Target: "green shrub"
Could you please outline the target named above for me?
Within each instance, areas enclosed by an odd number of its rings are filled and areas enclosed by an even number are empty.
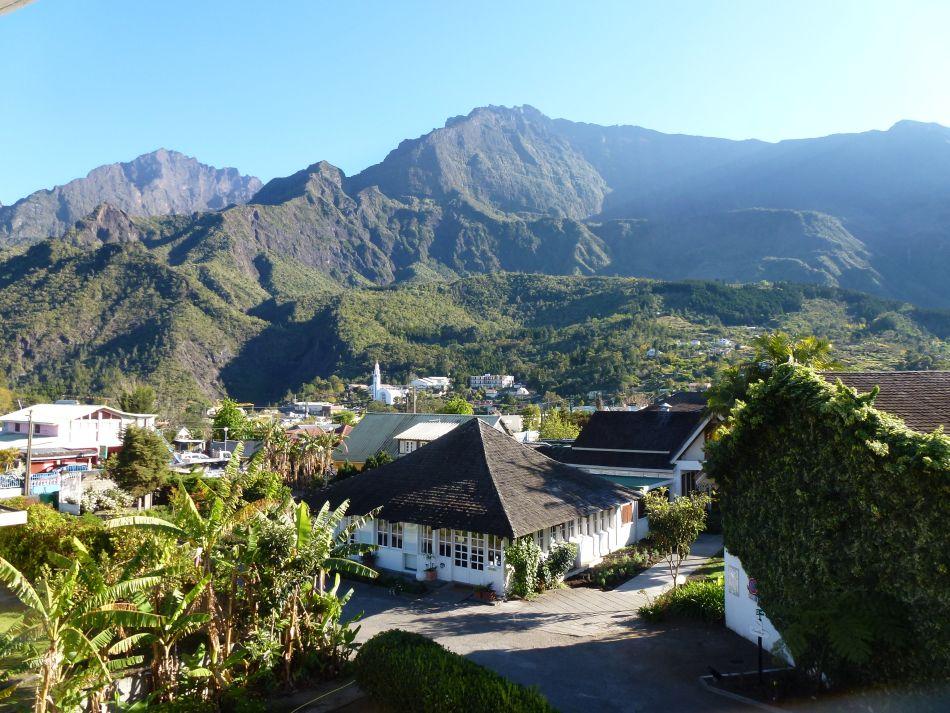
[[[723,578],[720,576],[701,581],[697,580],[687,582],[662,594],[651,603],[639,608],[638,613],[648,621],[659,621],[669,618],[681,618],[694,619],[710,622],[724,622],[725,615]]]
[[[356,680],[359,686],[381,705],[396,713],[422,711],[429,713],[499,713],[551,713],[555,710],[539,692],[512,682],[492,671],[447,650],[437,643],[418,634],[397,630],[391,630],[376,635],[362,646],[356,658]]]
[[[759,583],[759,603],[789,647],[797,664],[833,685],[949,679],[950,671],[950,571],[947,564],[947,524],[950,520],[950,438],[943,432],[924,434],[911,431],[895,417],[873,408],[875,393],[859,395],[845,386],[831,383],[810,369],[794,364],[778,364],[768,379],[753,385],[732,413],[731,427],[707,446],[707,472],[720,485],[726,547]]]
[[[516,540],[505,548],[505,562],[513,569],[509,590],[510,594],[518,597],[525,598],[532,596],[537,590],[538,573],[541,560],[541,550],[531,537],[523,537]]]
[[[32,582],[39,576],[41,567],[48,564],[47,554],[52,552],[67,557],[72,557],[74,553],[72,538],[76,537],[96,556],[111,549],[111,536],[104,528],[101,520],[91,515],[85,515],[78,517],[62,514],[45,504],[29,504],[27,508],[27,523],[21,526],[0,528],[0,556],[7,560],[23,573]],[[23,498],[9,500],[11,506],[22,506],[26,503]]]
[[[561,582],[576,560],[578,551],[578,544],[569,542],[561,542],[554,545],[546,558],[539,562],[537,578],[540,589],[545,589],[553,586]]]

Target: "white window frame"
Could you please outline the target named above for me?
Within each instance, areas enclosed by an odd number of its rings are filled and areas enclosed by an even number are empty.
[[[433,528],[430,526],[422,526],[421,547],[421,552],[425,555],[431,555],[434,553],[433,546]]]
[[[470,553],[469,542],[469,533],[466,531],[453,530],[453,565],[456,567],[469,568],[469,557]]]
[[[485,535],[473,532],[470,534],[469,557],[469,568],[476,571],[484,571],[485,567],[486,553],[486,540]]]
[[[376,539],[376,543],[378,547],[389,547],[389,531],[388,522],[383,519],[378,519],[375,521]]]
[[[494,569],[502,566],[503,538],[493,535],[488,535],[486,541],[486,565],[488,569]]]
[[[440,528],[438,531],[439,543],[439,556],[445,558],[451,559],[453,556],[453,537],[452,530],[445,528]]]

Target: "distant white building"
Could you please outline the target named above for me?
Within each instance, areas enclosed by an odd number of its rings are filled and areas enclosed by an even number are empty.
[[[450,378],[446,376],[428,376],[419,378],[413,379],[410,384],[414,389],[436,392],[442,392],[446,391],[450,388],[451,384]]]
[[[485,374],[477,376],[470,376],[470,387],[474,389],[479,389],[483,388],[496,390],[508,388],[514,386],[514,376],[510,375],[490,374]]]
[[[378,360],[375,364],[372,383],[370,387],[370,394],[374,401],[381,402],[391,406],[398,400],[406,397],[406,390],[403,388],[382,383],[380,366]]]

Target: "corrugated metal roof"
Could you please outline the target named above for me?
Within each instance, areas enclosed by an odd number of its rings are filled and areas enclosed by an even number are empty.
[[[396,440],[411,440],[432,441],[444,435],[458,426],[458,423],[435,422],[426,422],[416,424],[395,436]]]
[[[451,414],[414,414],[379,412],[372,412],[365,415],[345,440],[343,445],[334,451],[335,460],[362,463],[380,451],[386,451],[394,458],[399,456],[397,435],[420,423],[435,422],[461,424],[473,418],[477,418],[493,428],[501,430],[501,418],[496,415],[484,415],[478,416]]]

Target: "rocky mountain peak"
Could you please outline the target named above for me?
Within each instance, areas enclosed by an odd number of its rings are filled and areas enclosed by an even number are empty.
[[[63,235],[78,220],[88,215],[100,204],[105,202],[133,216],[154,216],[170,214],[189,214],[196,211],[219,210],[233,204],[245,203],[262,185],[258,178],[242,175],[234,168],[220,169],[201,163],[196,159],[174,151],[159,149],[126,162],[104,165],[92,170],[83,178],[76,179],[64,185],[38,191],[9,206],[0,207],[0,245],[34,242],[49,237]]]

